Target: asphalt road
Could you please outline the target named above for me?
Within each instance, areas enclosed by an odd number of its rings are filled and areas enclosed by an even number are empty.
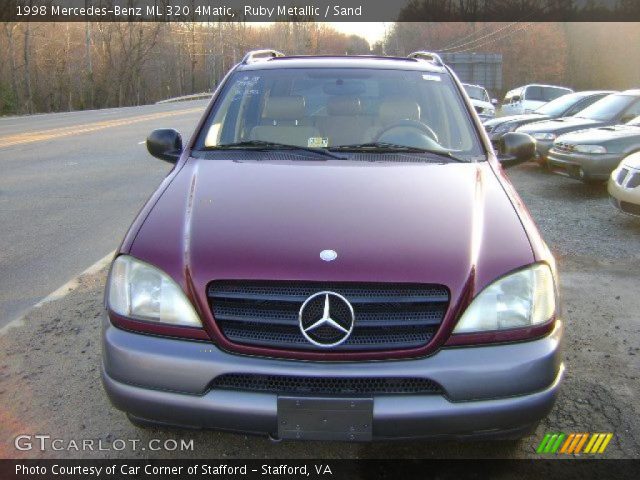
[[[264,438],[218,432],[163,429],[140,430],[129,424],[124,415],[110,405],[102,389],[99,374],[100,357],[99,328],[106,269],[85,274],[67,295],[28,311],[22,321],[0,332],[0,457],[171,458],[484,458],[491,457],[540,458],[534,450],[546,432],[611,432],[615,435],[603,458],[640,458],[640,420],[636,413],[640,394],[640,300],[637,284],[640,261],[640,220],[617,213],[609,204],[604,186],[586,186],[572,180],[541,172],[535,165],[524,165],[510,170],[511,178],[558,259],[566,329],[565,348],[567,375],[557,405],[532,436],[515,443],[476,442],[466,443],[422,442],[347,444],[333,442],[273,443]],[[199,114],[188,113],[45,141],[25,143],[20,146],[0,147],[0,211],[3,229],[0,235],[0,300],[4,311],[20,312],[115,248],[139,208],[170,167],[148,156],[140,143],[150,129],[173,124],[187,134]],[[19,434],[44,434],[61,440],[62,450],[15,450],[14,441]],[[152,440],[193,441],[192,450],[149,450]],[[68,450],[69,441],[98,441],[104,450]],[[178,104],[137,110],[141,115],[153,111],[179,111],[192,105]]]
[[[142,143],[153,128],[170,127],[178,129],[186,140],[191,133],[207,102],[201,100],[139,107],[0,118],[0,328],[21,315],[30,307],[116,248],[140,207],[170,169],[170,165],[151,157]]]

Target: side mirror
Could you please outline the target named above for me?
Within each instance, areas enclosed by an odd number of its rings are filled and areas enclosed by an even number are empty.
[[[148,152],[153,156],[169,163],[176,163],[182,152],[183,148],[181,135],[174,129],[156,129],[151,132],[147,138],[146,145]]]
[[[496,98],[492,98],[494,99],[491,99],[491,104],[495,106],[497,106],[499,102],[498,101]]]
[[[536,150],[536,143],[535,139],[527,134],[518,132],[508,132],[501,138],[498,159],[504,168],[508,168],[534,159]]]
[[[517,103],[521,101],[521,97],[517,95],[512,97],[511,103]]]

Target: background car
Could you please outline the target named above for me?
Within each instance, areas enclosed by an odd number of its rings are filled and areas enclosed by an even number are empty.
[[[501,115],[513,115],[530,113],[546,103],[559,97],[574,92],[570,88],[555,86],[535,84],[531,84],[513,89],[506,94],[501,110]]]
[[[481,119],[488,120],[495,117],[495,106],[497,103],[496,99],[490,99],[488,92],[484,87],[477,85],[465,84],[463,83],[462,85],[469,96],[472,104]]]
[[[484,122],[484,126],[492,141],[497,141],[506,133],[511,132],[524,125],[539,121],[575,115],[590,105],[608,95],[617,92],[611,91],[582,91],[561,96],[545,104],[530,114],[512,115],[490,119]]]
[[[626,124],[602,127],[579,131],[560,136],[555,142],[548,155],[548,161],[549,167],[553,172],[563,174],[586,182],[605,181],[609,178],[611,173],[620,163],[622,159],[635,152],[640,151],[640,116]]]
[[[515,131],[528,134],[537,140],[536,146],[537,160],[543,166],[547,167],[547,156],[555,140],[561,135],[575,131],[598,127],[622,124],[629,122],[640,114],[640,90],[627,90],[627,91],[614,94],[605,97],[573,116],[538,122],[520,127]]]
[[[608,189],[612,202],[617,208],[625,213],[636,216],[640,216],[640,151],[629,156],[623,160],[618,168],[613,171],[609,180]]]

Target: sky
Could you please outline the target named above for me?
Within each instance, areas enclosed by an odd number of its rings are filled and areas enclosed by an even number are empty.
[[[324,22],[328,25],[340,32],[347,34],[356,34],[366,39],[372,47],[378,41],[383,39],[385,34],[385,28],[390,29],[393,24],[392,22]],[[258,27],[272,25],[272,22],[256,22],[252,24]]]
[[[326,22],[334,29],[347,34],[355,34],[363,37],[372,45],[384,37],[385,27],[388,29],[391,27],[391,23],[377,22]]]

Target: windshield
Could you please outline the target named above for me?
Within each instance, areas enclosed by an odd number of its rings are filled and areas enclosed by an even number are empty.
[[[628,95],[614,94],[615,95],[610,95],[602,99],[583,110],[576,116],[578,117],[602,121],[608,121],[612,120],[617,116],[636,100],[636,97]]]
[[[555,117],[560,116],[578,102],[584,98],[583,94],[567,94],[549,102],[535,110],[535,112],[543,115],[547,115],[551,117]]]
[[[571,93],[570,89],[559,87],[535,86],[530,86],[526,88],[525,97],[526,100],[537,101],[541,101],[548,102],[566,94]]]
[[[487,91],[483,88],[478,86],[463,84],[464,88],[469,96],[470,98],[486,102],[490,102],[490,100]]]
[[[295,146],[306,149],[331,150],[365,145],[368,153],[389,151],[390,147],[404,147],[456,154],[457,158],[468,155],[477,157],[483,153],[469,115],[456,88],[449,76],[431,72],[419,71],[349,68],[340,69],[279,68],[235,72],[228,80],[198,139],[195,150],[210,150],[230,148],[278,149]]]

